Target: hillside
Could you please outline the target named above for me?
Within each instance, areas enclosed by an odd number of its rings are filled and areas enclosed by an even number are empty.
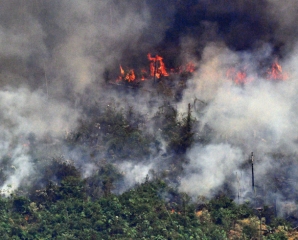
[[[260,216],[251,208],[248,203],[238,205],[224,195],[215,197],[209,201],[191,201],[189,196],[184,193],[179,193],[160,180],[148,181],[120,195],[108,193],[100,198],[94,199],[87,193],[89,189],[85,181],[71,174],[64,178],[59,186],[50,184],[43,190],[32,193],[29,198],[12,195],[8,198],[1,198],[1,213],[0,232],[3,239],[219,239],[259,239],[260,229],[260,219],[261,215],[261,233],[262,239],[280,240],[287,239],[296,239],[298,232],[294,231],[287,222],[281,219],[274,218],[266,207],[262,210]]]

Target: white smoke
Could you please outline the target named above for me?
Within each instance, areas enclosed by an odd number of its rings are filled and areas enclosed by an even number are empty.
[[[195,196],[201,195],[209,197],[211,196],[211,192],[221,186],[226,179],[232,175],[242,162],[244,157],[242,152],[240,149],[234,148],[227,144],[220,144],[216,145],[209,145],[205,147],[201,146],[195,146],[189,151],[188,156],[190,160],[189,164],[185,165],[184,172],[185,170],[186,175],[181,179],[180,190],[188,193]]]
[[[285,71],[291,69],[289,79],[285,81],[279,81],[269,80],[254,71],[254,63],[248,61],[244,64],[248,66],[247,76],[252,80],[243,85],[236,84],[225,75],[230,66],[244,63],[234,61],[244,58],[219,45],[212,44],[206,47],[198,70],[191,81],[182,101],[178,108],[183,110],[187,103],[194,103],[197,98],[206,103],[204,109],[194,110],[193,113],[201,123],[201,128],[194,130],[200,132],[205,125],[211,128],[212,142],[206,146],[195,146],[189,150],[190,165],[185,166],[185,177],[182,179],[180,189],[194,195],[204,194],[209,196],[230,176],[243,170],[240,166],[246,163],[250,152],[256,152],[258,160],[256,164],[256,176],[258,182],[265,182],[266,177],[278,169],[280,164],[269,155],[279,151],[286,155],[295,154],[297,150],[297,124],[298,116],[295,108],[297,101],[297,72],[293,67],[297,61],[295,56],[291,61],[279,62]],[[249,181],[246,187],[250,187]],[[246,174],[250,174],[249,170]]]
[[[12,162],[10,167],[13,171],[10,171],[8,179],[4,182],[0,190],[3,194],[8,195],[14,191],[17,190],[20,185],[22,180],[27,177],[29,177],[30,174],[34,174],[33,166],[31,162],[31,158],[26,149],[26,146],[19,145],[15,148],[14,148],[13,152],[10,156],[13,161]]]
[[[136,110],[150,118],[154,115],[163,100],[150,92],[151,88],[143,90],[123,98],[115,91],[106,91],[102,86],[104,71],[130,60],[138,53],[152,48],[162,40],[171,26],[176,5],[171,1],[125,1],[114,0],[66,1],[2,1],[0,12],[0,111],[1,129],[0,158],[9,155],[12,159],[11,164],[16,169],[2,186],[4,190],[8,185],[12,185],[14,190],[29,175],[34,173],[31,153],[23,146],[29,134],[36,136],[38,142],[49,135],[55,139],[61,138],[65,132],[76,128],[81,117],[84,109],[105,98],[107,93],[120,101],[123,106],[133,106]],[[192,108],[192,113],[200,122],[200,128],[194,130],[199,133],[206,125],[211,128],[212,142],[205,146],[195,145],[189,151],[190,164],[184,166],[184,176],[181,180],[180,190],[188,192],[193,195],[202,194],[209,196],[236,171],[242,172],[241,166],[247,159],[247,155],[253,151],[257,153],[260,168],[256,168],[256,178],[260,179],[278,166],[268,154],[282,149],[286,154],[296,154],[297,142],[297,123],[298,118],[296,109],[297,97],[297,51],[293,52],[292,57],[280,63],[290,76],[290,80],[277,82],[270,81],[258,73],[260,63],[271,56],[274,51],[265,40],[272,38],[274,43],[282,45],[286,53],[292,46],[286,42],[295,39],[296,31],[291,31],[296,26],[296,14],[297,4],[290,1],[283,2],[272,0],[268,0],[268,9],[263,9],[260,13],[266,12],[263,19],[256,19],[258,23],[263,23],[262,28],[274,26],[277,30],[272,36],[266,31],[255,37],[253,43],[258,37],[262,38],[252,52],[235,52],[219,42],[217,34],[219,22],[203,21],[195,27],[213,28],[204,35],[204,41],[191,37],[178,35],[198,28],[190,28],[184,32],[180,29],[177,37],[181,38],[182,58],[193,61],[198,57],[193,55],[194,49],[200,47],[200,59],[197,63],[198,69],[187,83],[182,100],[177,107],[179,113],[185,113],[187,104],[200,100],[204,105],[203,109]],[[131,187],[134,183],[143,181],[151,169],[155,169],[159,165],[151,161],[144,164],[123,163],[118,166],[125,173],[125,187]],[[224,0],[214,5],[207,0],[211,18],[217,14],[230,14],[232,10],[246,13],[255,7],[250,1],[228,2],[228,9]],[[228,69],[240,65],[247,70],[248,77],[254,80],[242,86],[234,84],[226,75]],[[83,169],[85,177],[90,176],[93,165],[87,164]],[[246,25],[235,24],[233,30],[241,31]],[[153,134],[156,130],[149,123],[143,123]],[[232,31],[226,37],[225,42],[230,42],[234,36]],[[272,18],[272,26],[267,21]],[[253,32],[253,27],[248,33]]]
[[[107,68],[118,66],[125,52],[132,51],[136,52],[144,47],[148,48],[162,39],[168,20],[159,21],[152,17],[152,11],[157,7],[144,1],[92,0],[84,2],[80,1],[39,1],[27,2],[17,0],[15,1],[2,1],[0,12],[0,62],[1,66],[0,77],[0,115],[2,135],[1,140],[1,159],[8,155],[11,159],[9,163],[15,168],[0,188],[5,189],[9,184],[14,191],[30,175],[34,178],[35,170],[32,157],[38,153],[38,147],[49,141],[58,145],[62,142],[65,133],[73,131],[78,125],[78,118],[84,118],[83,111],[87,107],[103,98],[106,92],[102,91],[103,73]],[[69,154],[61,145],[55,152],[45,151],[41,157],[50,158],[59,153]],[[34,136],[36,145],[32,151],[22,145],[29,145],[28,135]],[[92,165],[88,164],[82,168],[85,178],[91,174]],[[158,22],[155,28],[150,28],[152,22]],[[119,97],[111,91],[109,97]],[[136,102],[134,97],[130,97],[129,102]],[[173,8],[164,11],[173,13]],[[75,160],[82,161],[78,156]],[[71,152],[81,152],[77,149]],[[137,101],[141,105],[143,100]]]
[[[36,140],[41,141],[49,135],[55,138],[62,137],[66,130],[76,128],[76,122],[79,116],[79,112],[71,108],[66,102],[62,103],[54,100],[48,100],[47,96],[42,92],[31,92],[25,88],[14,89],[12,88],[8,88],[0,91],[0,110],[2,114],[0,115],[2,136],[1,139],[1,157],[8,155],[12,160],[11,164],[15,170],[13,171],[3,185],[2,189],[7,187],[7,185],[11,185],[10,191],[18,188],[23,178],[27,177],[31,174],[34,174],[34,168],[31,162],[32,159],[29,153],[30,144],[27,138],[29,134],[33,134],[38,139]]]
[[[120,192],[124,191],[132,187],[136,184],[139,184],[144,182],[147,176],[150,177],[150,170],[154,169],[154,165],[152,162],[148,164],[143,163],[139,163],[137,164],[133,162],[125,162],[123,163],[122,163],[117,166],[120,170],[122,173],[124,177],[124,181],[122,185],[123,185],[121,190],[120,188]]]

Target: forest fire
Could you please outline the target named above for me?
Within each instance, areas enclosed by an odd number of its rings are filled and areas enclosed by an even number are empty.
[[[189,73],[193,73],[195,71],[195,67],[196,68],[194,63],[191,62],[187,64],[184,70],[182,68],[182,71],[189,72]]]
[[[248,77],[246,68],[239,70],[238,70],[235,68],[232,68],[228,69],[226,74],[227,78],[231,79],[236,85],[242,85],[246,83],[254,81],[254,78],[250,77]],[[275,60],[271,66],[266,72],[266,79],[269,80],[283,81],[288,79],[289,78],[288,74],[283,72],[281,65],[279,64],[277,60]]]
[[[288,79],[289,77],[287,73],[283,73],[282,67],[281,66],[276,59],[273,63],[270,69],[268,69],[267,74],[267,79],[272,80],[278,80],[283,81]]]
[[[137,74],[134,69],[125,70],[120,64],[120,74],[117,79],[117,82],[124,81],[130,82],[139,81],[144,81],[150,79],[160,79],[163,77],[168,77],[171,75],[177,75],[185,73],[192,73],[196,70],[196,66],[194,63],[190,62],[185,65],[181,66],[177,68],[172,68],[168,71],[162,57],[157,54],[154,58],[149,52],[146,57],[149,61],[149,65],[148,70],[146,68],[142,68]],[[234,67],[230,67],[226,73],[226,77],[231,80],[237,85],[241,85],[246,84],[255,80],[254,78],[248,75],[247,71],[247,67],[240,68]],[[265,77],[266,80],[282,81],[287,80],[289,77],[287,73],[284,73],[281,66],[276,59],[271,66],[266,72]]]
[[[121,75],[118,77],[118,81],[124,80],[130,82],[135,80],[136,78],[135,74],[133,69],[129,70],[128,73],[125,74],[125,72],[121,65],[120,66],[120,71]]]
[[[240,84],[239,85],[247,83],[252,81],[253,80],[252,78],[248,78],[247,75],[246,71],[244,70],[240,70],[238,71],[234,68],[230,68],[227,72],[226,76],[230,79],[236,84]]]
[[[162,76],[169,76],[169,74],[167,73],[165,65],[163,61],[163,58],[157,55],[156,55],[155,59],[153,56],[152,58],[150,52],[147,56],[149,61],[150,61],[150,76],[153,77],[160,78]]]
[[[150,53],[147,54],[147,58],[149,61],[149,68],[147,72],[146,68],[142,68],[139,74],[135,74],[135,70],[131,69],[127,71],[125,71],[121,64],[120,67],[120,74],[117,79],[117,82],[122,81],[132,82],[136,80],[138,81],[139,80],[143,81],[148,79],[152,79],[154,78],[159,79],[163,77],[169,77],[170,75],[168,72],[162,57],[158,55],[154,57],[152,57]],[[195,71],[196,67],[194,63],[190,62],[185,65],[179,67],[175,69],[174,68],[170,70],[170,73],[175,75],[176,74],[188,73],[192,73]]]

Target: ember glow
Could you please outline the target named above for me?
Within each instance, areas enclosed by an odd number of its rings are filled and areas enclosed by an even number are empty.
[[[195,70],[195,64],[191,62],[187,64],[185,70],[185,72],[193,73]]]
[[[247,78],[247,74],[244,70],[240,71],[242,70],[237,71],[235,68],[230,68],[227,72],[227,78],[231,79],[235,84],[244,84],[252,80],[253,79]]]
[[[278,62],[277,59],[273,62],[272,67],[268,69],[267,74],[267,79],[270,80],[278,80],[283,81],[288,79],[289,78],[288,74],[283,72],[282,67]]]
[[[238,70],[238,69],[234,67],[227,69],[226,77],[231,80],[237,85],[241,85],[250,82],[254,81],[254,78],[248,76],[247,71],[248,70],[244,67],[243,69]],[[278,63],[277,59],[276,59],[268,70],[267,69],[266,75],[266,79],[269,80],[283,81],[288,79],[289,75],[282,70],[282,66]],[[262,74],[258,75],[261,76],[261,75]]]

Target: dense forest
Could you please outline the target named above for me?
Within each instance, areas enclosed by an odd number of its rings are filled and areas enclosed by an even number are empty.
[[[187,194],[178,192],[159,179],[155,179],[151,181],[145,180],[145,182],[119,195],[112,194],[107,186],[107,179],[111,179],[113,175],[107,176],[112,170],[112,166],[103,166],[105,174],[97,174],[98,183],[102,183],[103,187],[93,184],[91,179],[80,179],[78,171],[71,165],[60,161],[55,164],[63,169],[60,173],[61,180],[60,184],[49,183],[45,189],[33,191],[28,197],[11,194],[9,198],[1,198],[1,221],[0,230],[2,239],[207,239],[269,239],[273,240],[296,239],[298,233],[293,230],[290,224],[283,219],[275,218],[271,209],[265,206],[260,210],[252,209],[249,203],[237,204],[224,195],[219,195],[210,200],[200,199],[196,202],[192,201]],[[95,198],[92,192],[102,191],[103,195]]]

